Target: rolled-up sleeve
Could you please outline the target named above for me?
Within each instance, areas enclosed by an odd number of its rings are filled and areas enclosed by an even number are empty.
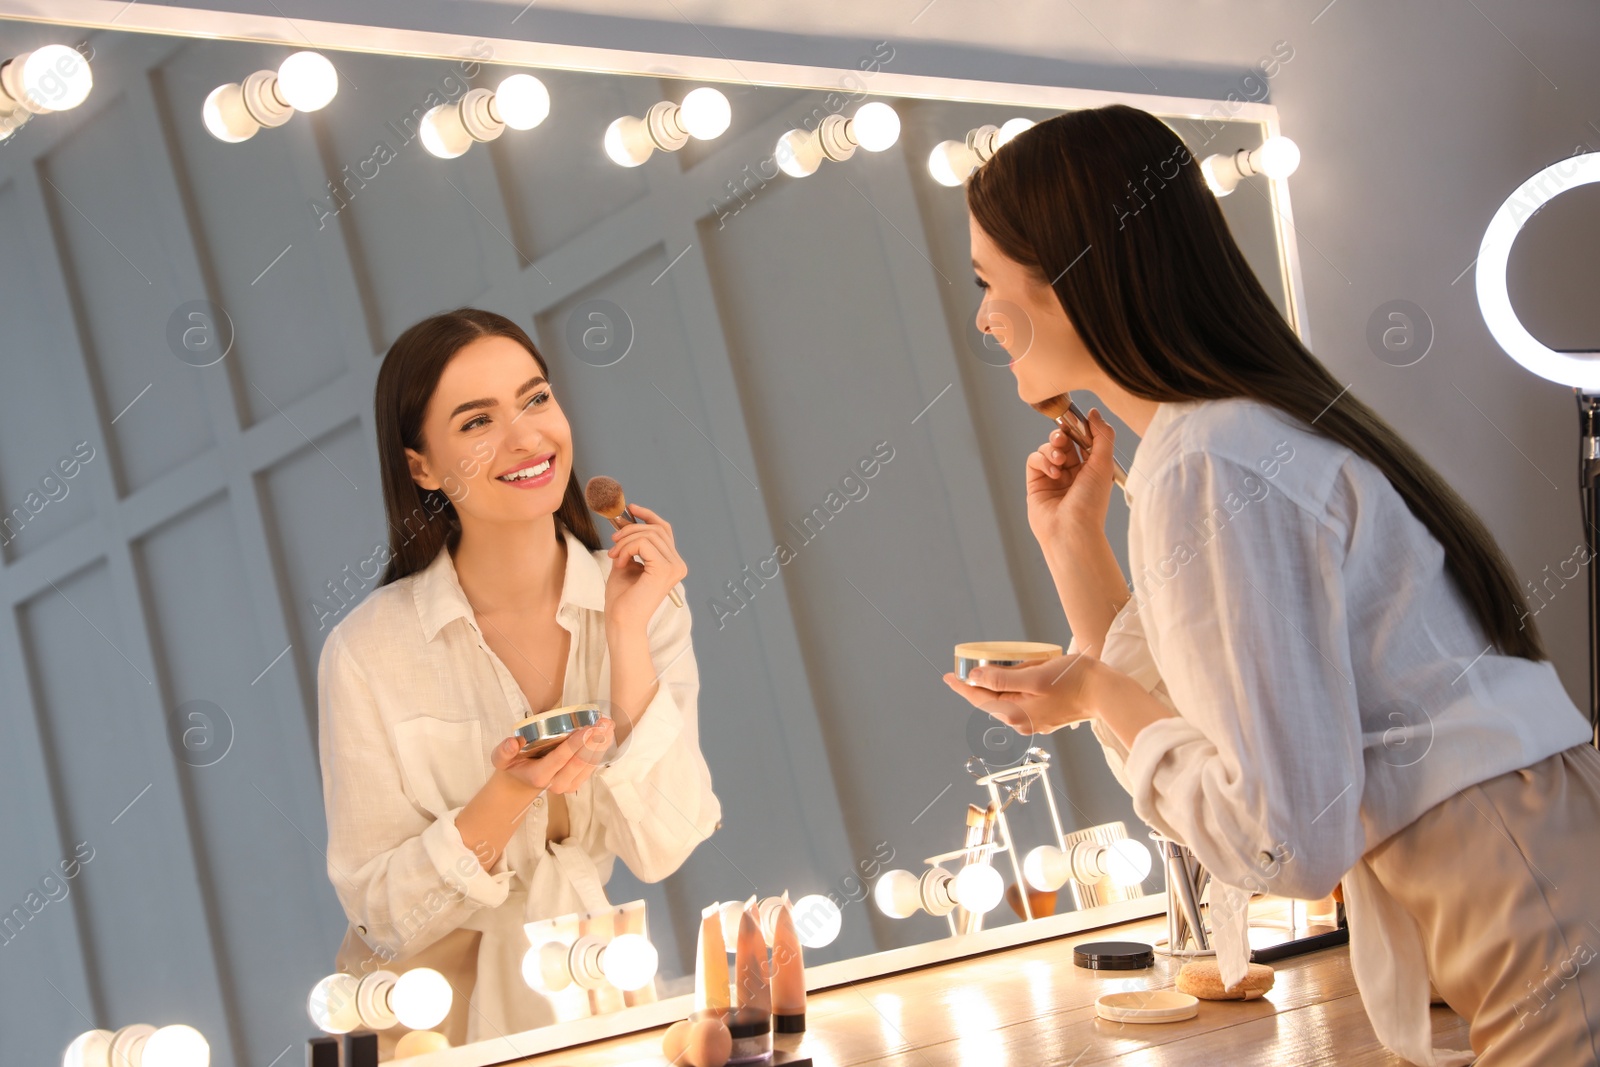
[[[434,816],[418,808],[405,793],[396,754],[367,679],[336,628],[323,645],[318,667],[319,755],[329,836],[327,854],[329,876],[348,918],[369,945],[394,959],[417,952],[456,928],[477,908],[498,906],[508,896],[510,875],[502,855],[494,871],[485,871],[454,825],[459,807]]]
[[[1106,665],[1132,678],[1171,710],[1176,710],[1164,681],[1154,660],[1143,631],[1137,598],[1130,597],[1111,622],[1097,658]],[[1131,795],[1134,789],[1124,772],[1130,749],[1099,717],[1088,719],[1092,731],[1102,747],[1108,766],[1119,783]],[[1077,641],[1075,636],[1067,652],[1077,653]]]
[[[1178,717],[1157,721],[1138,732],[1123,768],[1137,814],[1158,831],[1189,846],[1216,878],[1228,885],[1311,900],[1326,895],[1363,852],[1364,837],[1358,811],[1364,783],[1361,727],[1350,654],[1342,568],[1345,549],[1337,532],[1320,517],[1270,486],[1257,498],[1250,486],[1266,484],[1247,467],[1206,453],[1191,453],[1171,463],[1143,492],[1147,505],[1139,520],[1140,572],[1151,575],[1140,613],[1147,644]]]
[[[615,759],[596,774],[595,819],[584,829],[583,844],[592,855],[615,854],[642,881],[655,882],[673,873],[718,826],[722,812],[699,742],[698,719],[699,673],[691,641],[691,610],[664,601],[648,628],[650,659],[658,674],[658,688]]]

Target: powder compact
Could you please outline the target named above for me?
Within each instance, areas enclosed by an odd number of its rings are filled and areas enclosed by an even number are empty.
[[[520,755],[537,758],[549,752],[573,733],[598,724],[602,716],[598,704],[590,702],[561,707],[534,714],[520,720],[514,728],[514,733],[525,742]]]
[[[1011,641],[996,641],[992,642],[969,642],[955,645],[955,672],[962,681],[966,681],[970,670],[981,666],[1014,667],[1034,664],[1061,656],[1063,652],[1061,645],[1038,642]]]

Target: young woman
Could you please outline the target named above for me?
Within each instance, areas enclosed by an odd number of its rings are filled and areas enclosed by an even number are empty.
[[[350,974],[433,966],[453,982],[456,1003],[442,1029],[456,1043],[509,1034],[554,1021],[550,1007],[523,982],[524,922],[609,907],[603,888],[617,856],[644,882],[670,875],[718,824],[720,809],[697,738],[698,669],[690,641],[690,612],[666,596],[687,573],[669,524],[652,510],[630,502],[642,522],[615,533],[609,550],[601,547],[575,472],[572,430],[553,389],[545,361],[520,326],[492,312],[462,308],[418,322],[396,339],[378,372],[374,410],[390,544],[382,584],[328,634],[319,665],[320,756],[329,833],[328,872],[351,924],[336,964]],[[522,757],[513,724],[531,713],[586,701],[598,701],[611,715],[539,759]]]
[[[982,671],[970,686],[947,674],[953,689],[1025,733],[1089,721],[1143,821],[1190,848],[1213,875],[1212,921],[1225,982],[1241,978],[1248,953],[1242,909],[1251,891],[1315,900],[1343,884],[1356,980],[1377,1036],[1416,1064],[1463,1064],[1472,1056],[1432,1048],[1428,980],[1468,1023],[1478,1065],[1595,1064],[1600,1017],[1600,966],[1587,966],[1600,942],[1600,754],[1544,651],[1511,569],[1481,520],[1427,463],[1300,344],[1248,267],[1186,147],[1166,124],[1139,110],[1114,106],[1059,115],[1012,139],[968,181],[973,263],[986,296],[978,325],[1028,323],[1004,332],[1020,397],[1031,403],[1088,388],[1141,437],[1128,474],[1130,591],[1104,535],[1116,434],[1097,410],[1091,411],[1092,446],[1085,458],[1057,431],[1027,459],[1028,518],[1053,576],[1074,639],[1065,658],[1033,668]]]

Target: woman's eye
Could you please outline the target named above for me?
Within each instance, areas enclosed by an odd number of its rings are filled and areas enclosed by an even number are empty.
[[[472,430],[481,424],[481,420],[485,420],[486,416],[480,415],[469,420],[460,427],[462,431]]]
[[[550,401],[550,393],[547,391],[540,391],[530,398],[525,407],[538,406],[542,406]]]
[[[980,278],[974,277],[974,283],[978,288],[983,289],[989,288],[989,284]]]

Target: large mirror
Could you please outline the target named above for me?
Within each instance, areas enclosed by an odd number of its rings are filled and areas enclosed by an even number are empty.
[[[1003,638],[1068,643],[1070,636],[1024,513],[1023,461],[1051,426],[1019,401],[1004,359],[978,333],[963,190],[935,182],[926,163],[935,145],[979,127],[1112,100],[1110,95],[897,76],[893,41],[865,49],[855,70],[789,70],[781,85],[741,80],[724,64],[661,61],[656,73],[542,69],[521,64],[502,41],[434,38],[414,56],[342,50],[317,41],[339,74],[334,102],[235,144],[208,134],[201,111],[214,88],[280,65],[296,45],[0,20],[0,58],[59,43],[92,57],[93,91],[77,109],[36,116],[0,143],[0,320],[5,326],[0,428],[5,745],[0,747],[5,933],[0,960],[0,1031],[15,1062],[53,1062],[80,1030],[184,1021],[207,1035],[216,1065],[299,1063],[309,990],[332,969],[348,922],[330,883],[317,725],[317,663],[328,631],[377,586],[375,558],[386,537],[372,401],[379,360],[400,332],[425,316],[465,304],[508,315],[538,342],[571,425],[578,478],[607,473],[671,522],[688,569],[700,745],[722,810],[721,824],[668,878],[648,883],[617,861],[603,890],[612,903],[646,900],[660,1001],[691,991],[701,909],[712,902],[783,893],[831,897],[843,922],[837,938],[807,956],[817,966],[953,939],[945,918],[889,919],[868,896],[876,875],[962,846],[969,805],[987,803],[968,759],[1015,760],[1025,746],[1003,737],[941,682],[957,642]],[[538,74],[552,98],[547,120],[442,160],[414,135],[420,113],[518,70]],[[732,104],[728,131],[625,169],[601,150],[609,123],[714,83]],[[1121,821],[1135,838],[1144,833],[1087,729],[1035,739],[1052,758],[1047,782],[1068,832]],[[1265,286],[1299,325],[1298,274],[1284,185],[1254,178],[1223,200],[1224,215]],[[1260,79],[1230,102],[1116,96],[1166,118],[1197,156],[1255,147],[1277,129]],[[877,99],[902,120],[896,143],[792,178],[773,166],[778,137]],[[1039,794],[1007,811],[1020,848],[1052,839]],[[1108,534],[1121,555],[1128,516],[1116,496]],[[560,1023],[527,1050],[595,1032]],[[1131,893],[1160,909],[1160,869]],[[1023,923],[1004,903],[984,918],[989,930]],[[1117,424],[1124,465],[1136,438]]]

